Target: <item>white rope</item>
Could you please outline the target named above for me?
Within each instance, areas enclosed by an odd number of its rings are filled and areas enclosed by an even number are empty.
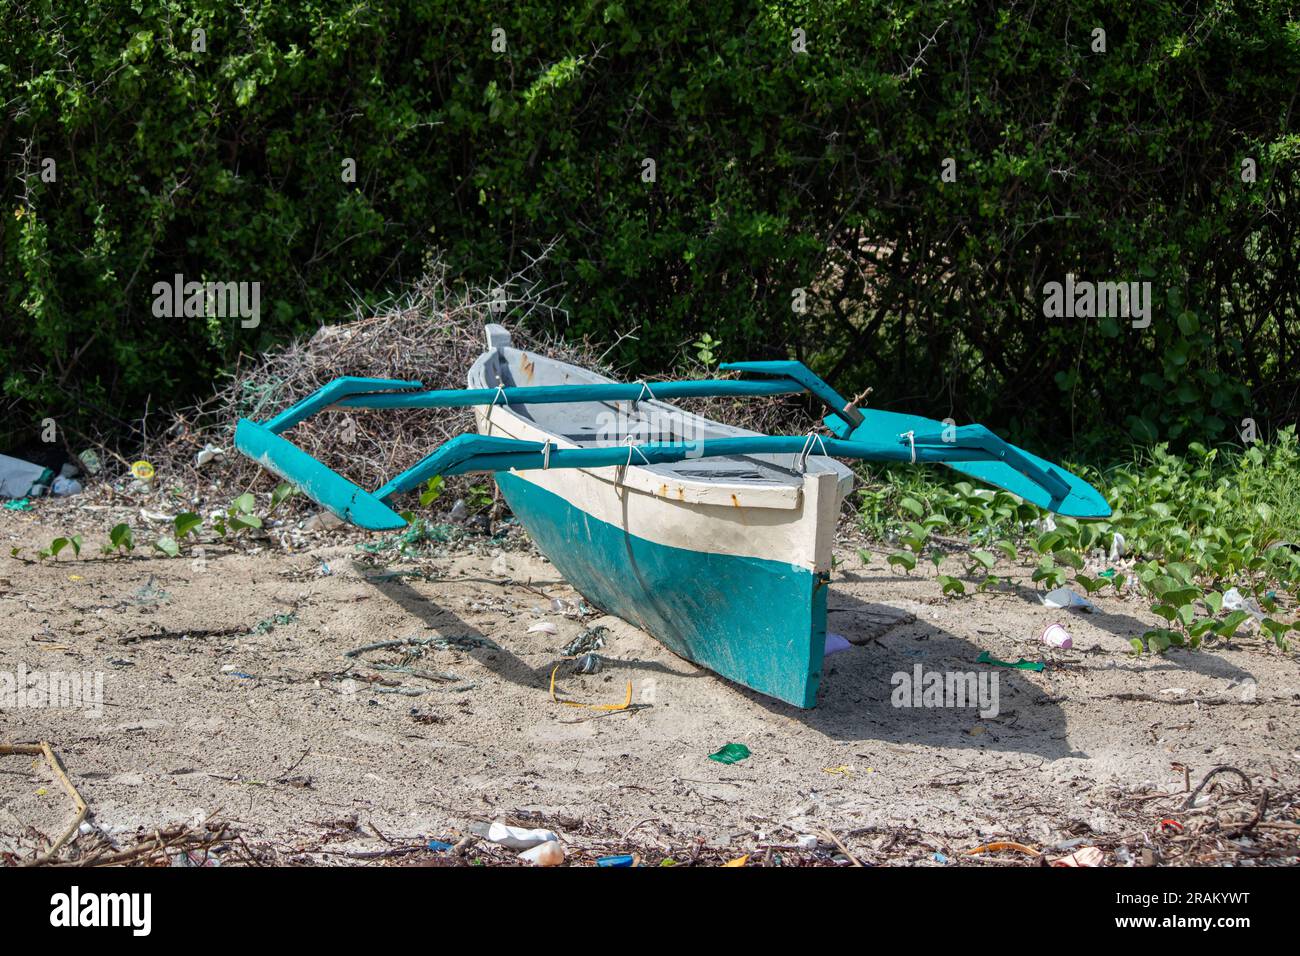
[[[900,434],[900,437],[908,439],[910,447],[911,459],[911,463],[915,464],[917,460],[916,457],[915,442],[914,431],[908,431],[908,432]]]
[[[550,455],[552,444],[548,438],[544,443],[543,452],[543,470],[548,470],[550,466]]]
[[[800,454],[798,462],[798,469],[801,473],[806,472],[807,466],[807,460],[814,446],[820,446],[822,456],[826,456],[827,452],[821,435],[815,432],[810,431]]]
[[[640,449],[634,442],[634,435],[628,434],[625,440],[628,447],[628,459],[624,466],[625,468],[631,466],[632,462],[632,454],[634,450],[641,458],[644,464],[648,466],[650,463],[648,459]]]
[[[657,401],[656,397],[646,381],[643,379],[637,381],[641,386],[641,390],[634,402],[634,407],[640,403],[647,395],[653,400]]]
[[[497,405],[497,398],[499,397],[501,401],[501,404],[508,406],[509,402],[506,396],[503,383],[499,382],[491,404],[494,406]]]

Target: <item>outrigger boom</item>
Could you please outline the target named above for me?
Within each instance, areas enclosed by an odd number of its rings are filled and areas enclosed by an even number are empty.
[[[310,498],[348,522],[373,530],[397,530],[408,523],[390,506],[391,499],[434,476],[467,473],[663,464],[691,459],[744,455],[795,454],[802,463],[814,455],[863,460],[942,464],[1009,491],[1045,509],[1076,518],[1108,517],[1109,505],[1089,484],[1059,467],[1010,444],[979,424],[958,427],[918,416],[855,407],[798,361],[725,363],[721,368],[761,375],[765,378],[424,390],[420,381],[341,377],[262,424],[244,418],[238,424],[234,441],[241,452],[299,487]],[[834,410],[824,421],[832,436],[751,436],[694,441],[574,447],[474,434],[454,437],[372,493],[358,487],[282,437],[281,433],[326,407],[388,409],[658,400],[705,397],[761,396],[810,393]]]

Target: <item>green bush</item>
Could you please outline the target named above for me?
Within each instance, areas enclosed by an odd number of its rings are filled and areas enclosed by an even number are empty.
[[[9,199],[0,222],[0,384],[6,405],[0,445],[32,438],[42,418],[125,426],[143,410],[200,393],[241,354],[344,316],[357,297],[372,303],[401,285],[435,249],[465,278],[481,283],[513,273],[550,245],[543,276],[569,308],[564,334],[623,340],[618,358],[635,368],[662,367],[706,334],[722,344],[718,359],[794,355],[833,377],[844,392],[871,383],[876,404],[977,419],[1057,443],[1131,437],[1220,441],[1247,415],[1267,431],[1293,414],[1295,347],[1298,158],[1293,106],[1300,26],[1281,0],[1201,5],[1115,1],[1016,8],[985,2],[580,2],[568,5],[429,0],[87,3],[75,14],[48,0],[11,5],[0,24],[0,142]],[[1151,280],[1155,299],[1151,325],[1043,318],[1041,289],[1067,272],[1096,281]],[[154,317],[152,285],[178,273],[193,281],[260,281],[262,323]],[[1255,160],[1258,181],[1242,183],[1242,159]],[[944,158],[955,159],[956,181],[939,181]],[[1106,29],[1107,52],[1094,52],[1093,27]],[[41,181],[44,159],[57,163],[57,181]],[[793,30],[804,30],[806,53],[792,51]],[[356,160],[355,184],[340,175],[347,158]],[[793,311],[797,290],[806,289],[807,312]],[[643,181],[644,159],[655,161],[655,182]]]

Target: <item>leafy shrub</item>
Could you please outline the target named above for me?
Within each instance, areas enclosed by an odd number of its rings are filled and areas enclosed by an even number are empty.
[[[919,555],[930,549],[937,566],[945,556],[928,540],[932,530],[965,535],[974,546],[966,577],[977,578],[991,570],[993,554],[978,549],[984,543],[1011,561],[1027,551],[1037,559],[1031,579],[1047,588],[1070,585],[1089,594],[1132,586],[1140,587],[1151,600],[1151,610],[1171,625],[1151,632],[1138,644],[1162,650],[1173,644],[1195,646],[1210,637],[1231,637],[1250,616],[1251,612],[1223,604],[1231,589],[1257,603],[1263,632],[1285,647],[1288,630],[1300,630],[1300,623],[1281,622],[1283,595],[1300,596],[1300,449],[1293,426],[1280,430],[1275,441],[1238,450],[1208,449],[1194,442],[1185,455],[1174,455],[1162,444],[1104,473],[1080,468],[1113,506],[1111,518],[1087,522],[1055,515],[1046,529],[1045,513],[1005,492],[951,480],[943,469],[925,470],[892,466],[868,472],[883,482],[871,482],[860,492],[861,524],[875,537],[895,541],[908,549],[888,557],[890,563],[911,571]],[[1108,567],[1118,537],[1121,551],[1135,564],[1128,574]],[[956,577],[940,575],[942,593],[965,593]]]
[[[553,3],[403,0],[337,6],[309,0],[234,6],[217,0],[88,3],[73,17],[51,0],[31,0],[0,19],[0,91],[7,198],[0,221],[0,389],[11,411],[0,420],[0,445],[30,437],[47,414],[69,427],[131,423],[146,406],[203,392],[239,355],[340,317],[356,294],[371,303],[418,271],[431,247],[475,281],[508,275],[553,242],[544,270],[570,309],[565,334],[619,342],[618,361],[659,369],[693,342],[719,342],[709,360],[795,355],[829,374],[845,392],[872,383],[878,397],[1062,440],[1125,431],[1140,439],[1220,441],[1248,414],[1266,425],[1292,413],[1295,230],[1300,143],[1288,108],[1300,59],[1300,29],[1282,0],[1193,6],[1168,2],[1012,7],[992,2],[667,2],[645,5],[583,0],[558,15]],[[1151,280],[1155,299],[1151,326],[1042,318],[1042,287],[1068,271],[1095,280]],[[154,317],[152,285],[179,274],[190,280],[261,282],[261,323]],[[1241,182],[1242,159],[1256,161],[1258,181]],[[1093,50],[1095,26],[1107,30],[1107,52]],[[939,180],[945,158],[955,160],[956,181]],[[57,162],[57,181],[42,181],[44,159]],[[791,51],[795,29],[806,36],[806,53]]]

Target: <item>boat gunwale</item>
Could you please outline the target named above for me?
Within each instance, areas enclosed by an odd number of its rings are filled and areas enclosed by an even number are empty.
[[[803,488],[807,480],[828,473],[835,474],[847,493],[853,479],[853,472],[835,459],[812,455],[807,461],[807,472],[797,476],[798,480],[778,483],[729,482],[724,478],[703,478],[655,471],[663,466],[628,465],[577,469],[603,481],[655,496],[692,503],[789,510],[797,509],[803,497]],[[515,369],[520,365],[510,361],[512,353],[533,364],[542,363],[587,383],[610,383],[616,381],[589,369],[503,343],[486,349],[471,366],[467,374],[468,386],[474,388],[493,388],[488,381],[487,366],[500,350],[502,360]],[[550,440],[556,448],[577,448],[586,447],[548,429],[538,422],[519,414],[507,404],[475,406],[485,417],[487,435],[495,424],[512,437],[538,441]],[[686,421],[696,422],[707,428],[719,430],[726,437],[759,436],[763,433],[725,424],[654,398],[646,398],[641,404],[653,406]],[[587,400],[573,404],[598,404],[617,412],[619,403]],[[728,456],[727,460],[743,462],[747,456]],[[508,428],[502,416],[518,427]]]

